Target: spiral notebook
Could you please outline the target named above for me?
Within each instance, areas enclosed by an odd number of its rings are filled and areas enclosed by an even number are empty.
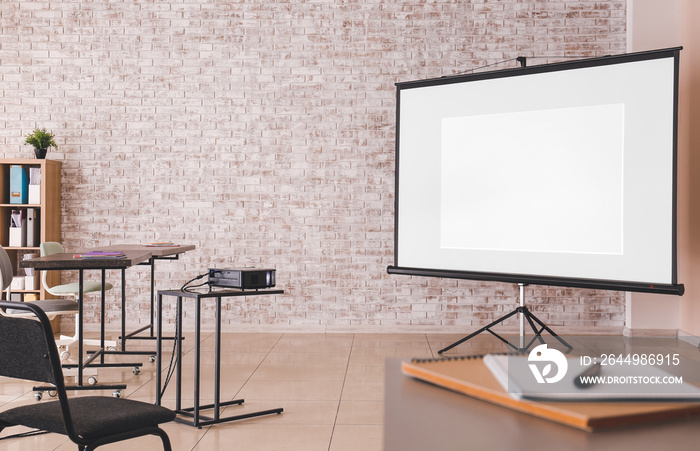
[[[700,388],[686,382],[676,380],[667,384],[644,384],[643,380],[663,380],[674,377],[660,366],[652,365],[611,365],[597,366],[598,371],[594,377],[603,381],[614,379],[619,383],[592,383],[585,388],[580,388],[575,385],[575,378],[586,370],[587,366],[581,364],[579,358],[567,358],[567,376],[555,383],[539,383],[533,376],[528,357],[488,354],[483,357],[484,363],[503,388],[512,398],[545,401],[700,401]]]
[[[621,402],[599,401],[590,402],[576,401],[542,401],[513,398],[503,387],[485,364],[481,355],[462,358],[438,359],[416,359],[402,364],[402,370],[405,374],[420,380],[460,393],[518,411],[588,431],[648,422],[665,421],[676,418],[700,414],[700,402],[625,401]]]

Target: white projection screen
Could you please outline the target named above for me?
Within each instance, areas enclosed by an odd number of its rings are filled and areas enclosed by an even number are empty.
[[[448,77],[397,84],[396,188],[395,199],[395,260],[388,273],[674,294],[683,294],[683,286],[677,282],[676,249],[676,154],[678,70],[680,48],[670,49]]]

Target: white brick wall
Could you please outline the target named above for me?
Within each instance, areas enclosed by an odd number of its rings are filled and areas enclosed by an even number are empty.
[[[394,122],[396,82],[448,75],[522,55],[551,57],[592,56],[625,51],[625,1],[407,0],[226,1],[166,0],[59,1],[1,0],[0,15],[0,157],[31,157],[31,150],[21,142],[35,126],[55,131],[60,149],[50,151],[49,158],[63,161],[63,241],[67,248],[165,239],[198,246],[178,262],[162,262],[157,269],[158,288],[174,288],[210,267],[275,266],[285,296],[252,298],[227,304],[223,321],[235,330],[410,329],[467,330],[515,307],[518,287],[501,284],[388,276],[385,267],[393,263]],[[622,293],[528,286],[531,309],[550,325],[622,327],[625,316]],[[128,271],[129,323],[147,321],[147,269],[137,268]],[[116,294],[110,294],[108,318],[113,329],[120,319]],[[88,322],[97,322],[95,305],[88,305]],[[118,283],[118,272],[109,276]]]

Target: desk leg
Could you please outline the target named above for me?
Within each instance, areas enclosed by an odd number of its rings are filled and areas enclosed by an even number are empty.
[[[156,355],[156,405],[161,405],[162,391],[162,339],[161,341],[162,333],[162,316],[159,315],[157,325]],[[158,294],[157,299],[158,308],[162,309],[162,295]],[[122,343],[124,343],[124,335],[122,335]]]
[[[84,311],[84,270],[79,268],[78,305],[79,303],[79,318],[75,318],[78,323],[78,370],[77,385],[82,387],[83,381],[83,366],[82,362],[84,349],[83,348],[83,333]]]
[[[124,348],[126,342],[124,338],[124,334],[126,317],[126,268],[121,268],[121,321],[122,333],[121,340],[122,350],[111,350],[109,351],[105,349],[105,318],[106,312],[105,303],[106,295],[105,297],[106,270],[101,268],[101,312],[100,345],[100,363],[92,366],[98,365],[108,367],[133,367],[136,375],[140,372],[140,368],[143,364],[139,362],[129,363],[113,363],[107,364],[104,359],[106,354],[115,355],[122,355],[126,354],[137,355],[153,355],[153,352],[143,352],[139,351],[131,352],[127,352]],[[88,351],[88,353],[93,353],[93,351]]]
[[[182,309],[182,297],[177,297],[176,316],[176,352],[177,352],[176,356],[177,361],[176,366],[176,377],[177,381],[176,386],[176,409],[177,411],[181,410],[182,388],[182,361],[183,357],[182,344],[182,336],[183,332],[182,327],[183,323],[182,318],[183,314]],[[162,311],[159,307],[159,318]]]
[[[155,258],[151,257],[150,261],[150,320],[149,324],[152,325],[154,324],[154,307],[155,285]],[[153,338],[153,329],[151,326],[150,331],[150,337]],[[161,311],[159,308],[159,317]]]
[[[127,334],[126,329],[125,320],[123,316],[122,334],[120,338],[122,339],[122,351],[118,354],[147,355],[155,356],[153,352],[147,351],[126,351],[126,342],[129,340],[157,340],[154,330],[155,326],[155,288],[155,261],[164,259],[171,260],[178,260],[177,255],[175,258],[151,257],[147,263],[141,263],[138,265],[146,265],[150,266],[150,323]],[[142,336],[137,335],[147,330],[151,330],[148,335]],[[170,337],[162,336],[161,339],[166,340],[175,339],[175,337]],[[121,311],[126,312],[124,304]]]
[[[195,427],[199,427],[200,392],[200,346],[201,334],[200,325],[201,317],[200,319],[201,311],[201,300],[198,296],[196,299],[195,312],[195,344],[194,342],[195,350],[195,363],[194,386],[194,415],[193,419]]]
[[[177,297],[175,322],[176,326],[175,342],[176,380],[176,405],[175,410],[179,411],[181,408],[182,376],[182,315],[181,311],[182,305],[182,297]],[[157,390],[156,397],[156,405],[161,405],[163,392],[162,371],[162,361],[163,355],[162,351],[163,333],[163,319],[161,314],[159,314],[155,323],[157,327],[156,340],[156,386]],[[157,307],[159,312],[162,312],[163,295],[157,294]]]
[[[122,308],[121,315],[121,350],[126,352],[126,341],[125,337],[126,329],[126,308],[125,283],[125,271],[126,270],[122,269],[122,283],[121,310]]]
[[[215,338],[215,375],[214,398],[214,420],[219,422],[220,416],[220,360],[221,328],[221,297],[217,297],[216,299]]]
[[[127,313],[125,288],[126,284],[126,268],[121,268],[121,282],[122,286],[121,297],[121,334],[120,338],[121,342],[121,350],[109,351],[104,351],[105,354],[126,355],[148,355],[154,358],[155,354],[151,351],[127,351],[127,342],[129,338],[134,338],[132,335],[139,333],[147,328],[151,328],[151,336],[146,338],[156,339],[153,334],[154,324],[152,316],[151,321],[148,326],[145,326],[129,335],[126,334],[126,317]],[[154,299],[152,291],[151,296],[151,310],[153,307]]]
[[[127,335],[126,330],[126,303],[125,296],[122,297],[122,314],[121,337],[122,342],[121,347],[123,352],[125,353],[128,339],[152,339],[156,338],[154,335],[154,305],[155,293],[154,289],[155,285],[154,281],[155,265],[155,260],[152,256],[147,263],[150,267],[150,320],[149,324]],[[146,330],[147,329],[151,329],[148,337],[136,337],[136,335]],[[145,352],[135,352],[131,354],[148,355],[153,353]]]
[[[105,340],[105,320],[106,316],[105,309],[105,280],[106,280],[105,276],[106,270],[102,268],[101,273],[101,298],[100,329],[100,349],[103,351],[100,355],[100,361],[103,365],[105,362],[104,358]],[[123,285],[122,288],[123,291]]]

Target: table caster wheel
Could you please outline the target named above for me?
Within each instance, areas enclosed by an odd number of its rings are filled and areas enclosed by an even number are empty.
[[[140,368],[138,367],[134,367],[132,371],[133,374],[136,375],[140,374]]]
[[[61,360],[68,360],[70,357],[70,353],[67,349],[66,351],[63,351],[60,355]]]
[[[43,392],[36,392],[35,391],[34,396],[37,401],[39,401],[41,400],[43,396]]]
[[[117,398],[121,398],[121,391],[119,390],[115,390],[112,395],[113,397]]]
[[[96,377],[94,376],[90,376],[87,380],[89,385],[96,385],[98,381]]]
[[[148,359],[150,361],[148,362],[154,363],[156,360],[156,356],[152,355],[150,355]]]

